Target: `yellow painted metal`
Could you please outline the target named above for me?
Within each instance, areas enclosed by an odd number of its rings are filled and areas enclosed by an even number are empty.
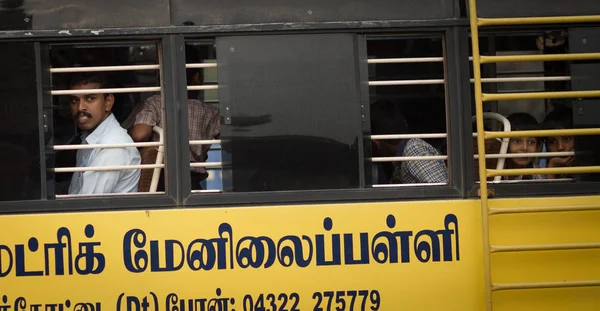
[[[477,139],[477,144],[479,159],[479,176],[486,176],[485,145],[483,111],[483,99],[479,42],[478,24],[476,4],[476,0],[469,0],[470,18],[470,27],[472,42],[472,59],[473,70],[475,103],[476,113]],[[485,306],[487,311],[492,311],[492,288],[491,273],[489,233],[488,198],[487,184],[485,181],[480,183],[480,191],[482,226],[483,258],[484,274]]]
[[[573,53],[571,54],[547,54],[525,55],[511,55],[489,56],[481,56],[480,59],[481,64],[491,63],[514,62],[528,62],[551,61],[570,61],[589,60],[593,60],[600,59],[600,53]]]
[[[491,207],[489,210],[490,215],[511,214],[543,213],[567,212],[584,211],[591,211],[600,210],[600,204],[598,205],[576,205],[554,206],[546,206],[524,207],[507,207],[509,208],[501,207],[499,208],[495,207]]]
[[[565,98],[579,98],[600,97],[600,90],[595,90],[591,91],[576,91],[554,92],[541,92],[519,93],[504,93],[500,94],[492,93],[482,93],[482,101],[490,101],[513,100],[542,99]]]
[[[596,135],[600,135],[600,128],[589,128],[583,129],[571,129],[549,130],[520,131],[502,132],[485,132],[485,139],[496,138],[502,138],[525,137],[538,137],[561,136],[577,136]]]
[[[579,287],[585,287],[600,286],[600,280],[584,280],[582,281],[575,281],[553,282],[525,283],[519,283],[497,284],[493,284],[493,291],[506,290],[531,289],[556,288]]]
[[[562,16],[540,17],[514,18],[479,18],[477,22],[477,26],[489,26],[512,25],[526,25],[549,24],[574,23],[589,23],[600,22],[600,15],[588,15],[586,16]]]
[[[591,249],[600,248],[600,243],[569,243],[567,244],[549,244],[527,245],[501,246],[496,245],[492,245],[490,249],[492,253],[505,252],[511,252],[534,251],[538,251],[561,250],[572,250]]]
[[[518,176],[522,175],[553,174],[573,174],[596,173],[600,173],[600,166],[582,166],[578,167],[569,167],[547,168],[518,169],[511,169],[501,170],[491,169],[487,170],[487,177],[502,176]]]

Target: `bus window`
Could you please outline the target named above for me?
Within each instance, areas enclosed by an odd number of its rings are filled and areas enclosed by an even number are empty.
[[[598,62],[584,62],[550,61],[544,62],[509,61],[482,65],[482,74],[483,92],[488,93],[519,93],[542,92],[581,91],[599,89],[592,81],[597,80],[594,72],[585,70],[586,66],[598,66]],[[595,147],[594,138],[558,137],[517,137],[511,138],[486,140],[487,167],[495,169],[514,169],[595,165],[586,162]],[[587,111],[577,111],[577,104],[584,100],[568,99],[525,99],[491,102],[485,103],[484,110],[488,112],[486,122],[486,129],[497,131],[519,131],[549,129],[568,129],[582,127],[595,127],[598,123],[597,115]],[[565,29],[552,29],[540,31],[528,31],[508,33],[489,33],[482,36],[480,47],[482,55],[492,55],[503,56],[576,53],[577,46],[570,46],[569,33],[573,30]],[[534,174],[515,176],[498,176],[487,179],[499,183],[569,181],[590,177],[574,175]],[[583,44],[585,52],[598,52],[599,48],[593,49],[593,44]],[[476,180],[479,180],[476,160]],[[577,124],[578,119],[586,120]],[[569,143],[558,144],[561,140]],[[474,145],[476,151],[476,139]]]
[[[397,38],[386,36],[373,36],[368,38],[367,47],[369,68],[371,139],[371,165],[367,165],[371,178],[373,187],[382,187],[415,185],[448,185],[449,176],[447,150],[445,73],[442,37],[420,38]]]
[[[356,47],[356,36],[352,34],[301,34],[295,35],[277,35],[222,37],[216,39],[220,123],[220,158],[204,163],[192,163],[192,167],[222,165],[222,192],[250,192],[357,188],[359,184],[359,172],[358,143],[361,132],[360,104],[361,94]],[[200,88],[215,88],[207,79]],[[189,42],[199,52],[205,48]],[[216,191],[216,187],[195,191]],[[214,148],[217,142],[209,141]],[[209,181],[214,171],[209,171]],[[204,138],[214,139],[212,134]],[[210,79],[210,74],[206,73],[205,78]]]
[[[54,178],[50,182],[57,199],[92,195],[128,195],[140,193],[164,193],[164,143],[164,105],[161,95],[157,46],[153,43],[114,43],[108,44],[59,44],[50,46],[50,57],[53,112],[52,116],[51,153],[47,165],[54,173]],[[95,91],[86,92],[87,88]]]
[[[222,161],[220,137],[220,128],[221,124],[219,108],[218,85],[216,54],[214,40],[200,41],[189,41],[186,45],[186,77],[188,88],[188,112],[190,167],[191,193],[214,192],[222,191]]]
[[[0,82],[0,135],[0,201],[29,200],[40,199],[42,195],[42,168],[40,164],[40,124],[38,124],[38,105],[37,86],[39,82],[36,73],[34,43],[0,43]]]

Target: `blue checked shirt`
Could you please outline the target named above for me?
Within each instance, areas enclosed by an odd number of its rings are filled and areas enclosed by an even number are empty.
[[[394,162],[394,171],[391,183],[401,183],[405,184],[420,183],[448,183],[448,172],[443,160],[419,160],[417,161],[408,161]],[[401,150],[398,150],[397,156],[411,157],[412,156],[435,156],[440,155],[436,149],[426,142],[420,139],[414,138],[400,144],[399,148],[405,147]]]

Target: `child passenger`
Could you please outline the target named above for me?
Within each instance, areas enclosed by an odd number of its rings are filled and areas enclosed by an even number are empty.
[[[543,125],[544,130],[569,129],[573,129],[572,108],[558,108],[549,113],[544,120]],[[573,136],[554,136],[545,138],[546,147],[549,152],[570,152],[575,150],[575,141]],[[568,167],[573,166],[574,156],[567,156],[565,157],[554,157],[549,159],[547,166],[549,168],[562,167]],[[572,175],[561,175],[550,174],[545,177],[549,179],[568,178],[572,178]]]
[[[533,153],[541,151],[542,144],[541,139],[534,137],[514,137],[516,138],[511,138],[509,142],[508,153]],[[540,130],[541,126],[535,118],[529,114],[525,113],[514,113],[507,117],[511,124],[511,130],[514,131]],[[515,158],[507,158],[505,164],[506,169],[539,168],[539,162],[537,158],[529,157],[519,157]],[[544,179],[544,175],[523,175],[519,176],[505,176],[504,179],[519,180]]]

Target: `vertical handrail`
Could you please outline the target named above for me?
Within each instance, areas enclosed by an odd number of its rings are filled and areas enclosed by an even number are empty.
[[[161,128],[157,126],[153,126],[153,131],[158,134],[159,138],[159,141],[161,144],[158,149],[157,156],[155,162],[155,164],[162,164],[163,160],[164,152],[164,137],[162,128]],[[149,192],[156,192],[161,171],[162,168],[154,168],[150,187]]]
[[[469,10],[472,45],[473,69],[476,119],[479,162],[480,190],[483,247],[485,302],[486,311],[492,311],[492,286],[491,277],[489,231],[489,214],[488,203],[487,174],[485,154],[485,138],[483,118],[483,97],[481,76],[478,25],[476,5],[476,0],[469,0]]]

